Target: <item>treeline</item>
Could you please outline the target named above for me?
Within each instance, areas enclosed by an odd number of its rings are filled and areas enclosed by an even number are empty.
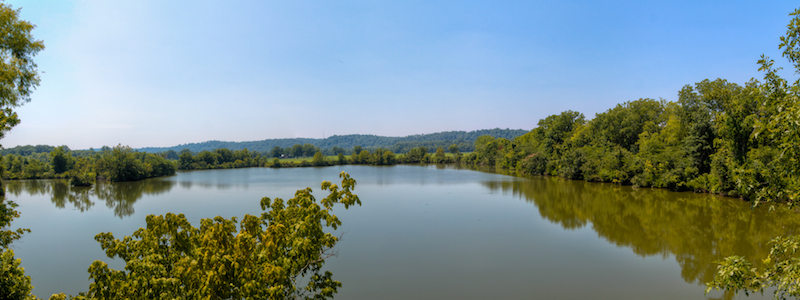
[[[145,152],[156,153],[170,151],[179,151],[186,149],[194,153],[198,153],[202,151],[211,151],[223,148],[233,151],[237,150],[248,149],[253,152],[269,153],[274,147],[287,148],[292,147],[297,144],[301,145],[310,144],[320,149],[325,153],[332,155],[327,151],[335,147],[343,149],[352,149],[357,145],[373,151],[379,148],[388,149],[396,153],[404,153],[413,148],[423,146],[429,149],[435,149],[439,147],[446,148],[455,143],[460,147],[459,152],[471,152],[475,141],[479,136],[488,135],[498,138],[512,139],[526,133],[528,130],[514,129],[501,129],[497,128],[466,132],[462,131],[455,131],[414,135],[402,137],[390,137],[371,135],[336,135],[323,139],[300,138],[288,139],[271,139],[259,141],[239,142],[210,141],[199,143],[193,143],[161,148],[153,147],[138,149]]]
[[[395,154],[393,150],[383,148],[369,149],[359,146],[350,149],[336,148],[323,150],[308,143],[303,145],[298,144],[285,148],[275,147],[266,155],[246,149],[239,150],[219,149],[194,153],[186,149],[177,152],[170,150],[159,153],[150,153],[138,152],[126,146],[118,146],[113,149],[105,146],[98,151],[92,150],[71,151],[68,147],[35,146],[15,147],[15,151],[2,157],[3,179],[33,179],[70,178],[74,185],[91,185],[97,178],[115,181],[130,181],[162,176],[172,175],[178,170],[224,169],[250,167],[297,167],[326,166],[338,164],[355,164],[388,165],[407,163],[452,163],[461,161],[462,156],[458,143],[448,146],[449,156],[442,147],[432,149],[422,146],[409,149],[406,154]],[[281,160],[281,158],[298,158],[294,160]],[[28,154],[20,155],[12,153]]]
[[[311,144],[307,143],[302,145],[296,144],[290,147],[283,148],[276,146],[264,155],[274,158],[307,157],[312,157],[316,152],[320,152],[326,156],[336,156],[340,154],[346,155],[359,154],[364,150],[373,152],[390,151],[398,154],[425,149],[426,153],[434,153],[439,148],[446,149],[450,149],[450,152],[463,152],[462,149],[473,149],[473,146],[464,146],[464,142],[445,145],[441,142],[419,142],[415,143],[405,143],[396,145],[391,148],[372,148],[359,145],[352,147],[354,148],[347,149],[336,146],[329,149],[322,149]]]
[[[73,185],[92,185],[96,180],[123,181],[131,181],[163,176],[174,175],[176,170],[176,164],[160,155],[134,151],[129,147],[120,145],[113,148],[105,147],[99,151],[84,151],[78,155],[65,146],[52,148],[50,152],[32,152],[28,155],[7,154],[2,157],[2,179],[34,179],[57,178],[70,178]],[[88,156],[86,152],[91,152]]]
[[[429,153],[429,149],[425,147],[412,148],[408,153],[402,154],[396,154],[391,150],[379,148],[371,151],[359,146],[354,147],[349,156],[339,152],[335,159],[330,159],[319,150],[313,156],[311,160],[291,161],[283,161],[277,157],[264,166],[276,168],[322,166],[352,164],[387,165],[421,163],[451,163],[460,162],[464,156],[458,150],[457,145],[453,144],[449,147],[450,152],[449,156],[442,147],[437,148],[433,154]]]
[[[512,140],[485,136],[476,139],[474,154],[464,157],[466,162],[516,170],[524,174],[561,176],[565,178],[663,188],[679,191],[687,190],[716,193],[748,199],[784,201],[796,199],[798,194],[798,137],[784,135],[797,120],[796,116],[786,116],[782,109],[787,103],[782,91],[774,88],[773,83],[763,84],[754,79],[742,86],[719,79],[713,81],[707,80],[682,88],[677,102],[668,102],[663,100],[641,99],[620,104],[587,121],[583,114],[569,110],[540,120],[537,128]]]
[[[181,170],[221,169],[239,168],[246,167],[255,167],[266,166],[268,158],[257,152],[252,152],[246,149],[232,151],[224,148],[211,151],[204,150],[195,155],[187,149],[182,150],[177,156],[177,167]],[[169,158],[173,157],[174,151],[170,150],[160,155]]]

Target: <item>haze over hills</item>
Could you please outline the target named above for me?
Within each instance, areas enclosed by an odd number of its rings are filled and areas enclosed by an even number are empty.
[[[251,151],[266,152],[275,147],[287,148],[297,144],[311,144],[322,149],[327,149],[338,147],[350,150],[357,145],[366,149],[385,148],[397,153],[407,152],[411,148],[422,146],[435,149],[439,147],[446,148],[450,145],[457,144],[462,152],[472,151],[475,139],[483,135],[488,135],[498,138],[512,139],[528,132],[528,130],[516,129],[496,129],[486,129],[467,132],[463,131],[453,131],[425,134],[412,135],[403,137],[388,137],[384,136],[355,134],[349,135],[335,135],[322,139],[302,138],[269,139],[258,141],[233,142],[219,141],[210,141],[178,145],[170,147],[150,147],[135,149],[139,151],[155,153],[172,150],[179,151],[186,149],[195,152],[225,148],[232,150],[240,150],[246,148]]]

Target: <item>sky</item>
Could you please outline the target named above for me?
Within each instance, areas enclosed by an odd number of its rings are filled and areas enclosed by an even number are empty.
[[[4,148],[31,144],[66,145],[75,150],[105,146],[161,147],[212,140],[245,141],[292,137],[321,138],[333,135],[362,134],[393,136],[498,128],[533,129],[540,119],[568,110],[581,112],[589,119],[623,102],[645,98],[675,101],[681,87],[707,79],[721,78],[740,84],[763,77],[756,62],[763,53],[776,60],[776,65],[787,67],[781,75],[794,76],[777,46],[798,4],[794,1],[350,1],[336,0],[259,1],[105,0],[5,0],[5,4],[21,9],[21,18],[35,24],[34,37],[44,41],[46,49],[35,57],[42,80],[28,103],[16,109],[22,122],[0,140]]]

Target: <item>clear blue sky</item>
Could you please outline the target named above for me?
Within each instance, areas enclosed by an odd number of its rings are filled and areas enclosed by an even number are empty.
[[[74,150],[121,144],[134,147],[165,146],[210,140],[237,141],[356,134],[395,136],[446,131],[497,128],[532,129],[541,118],[572,109],[591,117],[622,102],[643,98],[663,98],[674,102],[680,87],[706,79],[722,78],[741,84],[754,77],[761,79],[756,62],[762,53],[785,65],[777,46],[797,1],[344,1],[340,0],[284,1],[127,1],[7,0],[6,4],[22,8],[21,17],[37,25],[34,34],[47,48],[35,58],[43,75],[31,102],[18,109],[22,122],[0,141],[5,148],[29,144],[67,145]]]

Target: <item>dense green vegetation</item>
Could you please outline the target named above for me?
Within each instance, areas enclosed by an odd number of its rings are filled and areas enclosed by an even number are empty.
[[[405,153],[411,149],[423,146],[433,150],[439,147],[446,148],[452,144],[457,144],[460,152],[470,152],[477,137],[484,135],[488,135],[498,138],[511,139],[528,132],[524,130],[501,129],[497,128],[472,131],[468,132],[462,131],[454,131],[429,134],[421,134],[402,137],[390,137],[371,135],[346,135],[340,136],[336,135],[323,139],[300,138],[292,139],[271,139],[259,141],[241,142],[210,141],[199,143],[193,143],[161,148],[154,147],[138,149],[141,151],[155,153],[170,151],[179,151],[186,149],[194,153],[198,153],[202,151],[212,151],[223,148],[233,151],[247,149],[254,152],[269,153],[274,147],[290,148],[296,145],[302,145],[309,144],[320,149],[325,155],[338,155],[333,149],[337,148],[344,149],[351,149],[357,146],[373,151],[378,148],[387,149],[395,153]]]
[[[682,88],[677,102],[668,102],[663,100],[641,99],[620,104],[588,120],[579,112],[567,111],[540,120],[537,128],[524,135],[511,140],[484,136],[477,139],[474,153],[463,158],[465,162],[516,170],[523,174],[560,176],[564,178],[664,188],[679,191],[709,192],[739,197],[757,202],[764,201],[794,203],[798,196],[797,165],[795,151],[798,139],[793,138],[795,129],[785,125],[787,101],[781,98],[785,93],[775,91],[774,83],[752,80],[743,86],[719,79],[702,81]]]
[[[358,135],[327,138],[343,146],[359,140],[365,143],[346,148],[335,146],[328,148],[322,148],[311,143],[298,143],[283,147],[277,146],[261,151],[251,151],[247,148],[235,149],[248,142],[238,143],[206,142],[202,148],[212,149],[195,151],[198,147],[188,147],[178,150],[168,149],[162,152],[145,154],[136,152],[135,156],[144,162],[144,156],[163,165],[167,163],[157,158],[175,161],[175,168],[181,170],[221,169],[249,167],[291,167],[324,166],[336,164],[359,164],[388,165],[400,163],[448,163],[457,162],[460,157],[444,154],[445,149],[454,154],[472,150],[474,137],[478,132],[501,138],[505,137],[512,138],[525,132],[520,130],[493,129],[468,132],[447,132],[398,138]],[[2,165],[5,169],[4,179],[72,178],[77,185],[88,185],[95,180],[90,178],[91,174],[104,175],[95,163],[98,159],[115,150],[106,146],[98,150],[70,150],[67,146],[27,145],[0,150],[3,156]],[[133,180],[168,175],[172,173],[156,173]],[[307,158],[309,159],[275,161],[274,158]],[[382,144],[392,145],[389,149],[378,146]],[[297,141],[300,139],[288,139],[285,141]],[[338,160],[339,154],[346,157]],[[223,144],[233,148],[222,148]],[[338,156],[329,160],[328,156]],[[142,150],[151,150],[156,148],[146,148]],[[323,145],[336,144],[332,142]]]
[[[189,150],[185,149],[178,154],[178,159],[177,168],[183,170],[210,169],[221,169],[264,166],[268,159],[257,152],[251,152],[246,149],[233,151],[224,148],[211,151],[203,151],[194,156]]]
[[[3,157],[4,179],[31,179],[70,178],[74,185],[91,185],[97,177],[114,181],[129,181],[174,174],[175,169],[180,170],[224,169],[248,167],[297,167],[326,166],[338,164],[355,164],[388,165],[407,163],[450,163],[459,162],[463,156],[459,150],[459,146],[455,143],[448,146],[449,154],[441,147],[432,149],[422,146],[410,149],[406,154],[396,154],[391,150],[380,148],[368,150],[360,146],[349,149],[334,147],[331,155],[326,155],[324,151],[310,144],[298,144],[285,148],[275,147],[266,155],[246,149],[232,151],[224,148],[194,153],[185,148],[179,152],[169,150],[158,154],[137,152],[127,147],[118,146],[114,148],[103,147],[100,151],[90,150],[71,151],[68,147],[34,146],[18,147]],[[127,168],[134,168],[131,172],[140,176],[126,176],[124,180],[117,176],[111,176]],[[125,166],[117,166],[116,163],[127,161],[116,157],[122,154],[133,159]]]
[[[32,32],[35,26],[29,22],[19,19],[20,10],[15,10],[5,3],[0,3],[0,30],[3,34],[0,40],[0,67],[4,76],[0,76],[0,138],[20,122],[15,109],[30,100],[30,95],[39,83],[39,78],[37,66],[33,61],[33,56],[44,49],[43,41],[33,39]],[[22,229],[12,230],[8,228],[14,219],[20,216],[14,209],[17,204],[6,199],[0,195],[0,252],[0,295],[5,299],[31,299],[35,297],[31,294],[32,287],[30,277],[24,274],[24,269],[20,267],[21,259],[15,259],[13,250],[9,248],[11,243],[30,230]]]
[[[756,204],[760,200],[785,202],[790,207],[794,207],[800,197],[800,125],[800,78],[791,83],[777,75],[778,69],[773,67],[775,62],[762,54],[759,71],[765,71],[765,83],[759,87],[764,101],[755,105],[760,109],[759,114],[745,118],[738,124],[730,124],[729,128],[738,128],[753,124],[754,132],[746,139],[732,139],[729,143],[741,147],[731,149],[731,159],[740,161],[743,167],[735,170],[741,178],[735,181],[736,186],[746,185],[755,191]],[[714,280],[707,284],[707,291],[713,289],[724,289],[729,291],[750,293],[761,292],[770,287],[775,287],[775,298],[800,297],[800,235],[778,236],[770,242],[772,246],[766,258],[762,260],[765,266],[760,266],[740,256],[731,256],[721,262]],[[783,51],[783,56],[791,62],[796,72],[800,72],[800,8],[789,15],[794,17],[787,27],[786,35],[782,37],[779,46]],[[758,145],[765,144],[761,149],[753,147]]]
[[[71,178],[73,184],[83,186],[92,184],[98,178],[113,181],[130,181],[163,176],[174,175],[176,168],[175,162],[166,159],[160,155],[133,151],[130,147],[120,145],[113,148],[105,148],[100,151],[91,151],[92,155],[80,157],[74,155],[65,147],[52,148],[50,152],[35,152],[27,156],[12,154],[5,155],[2,160],[3,174],[4,179]]]

